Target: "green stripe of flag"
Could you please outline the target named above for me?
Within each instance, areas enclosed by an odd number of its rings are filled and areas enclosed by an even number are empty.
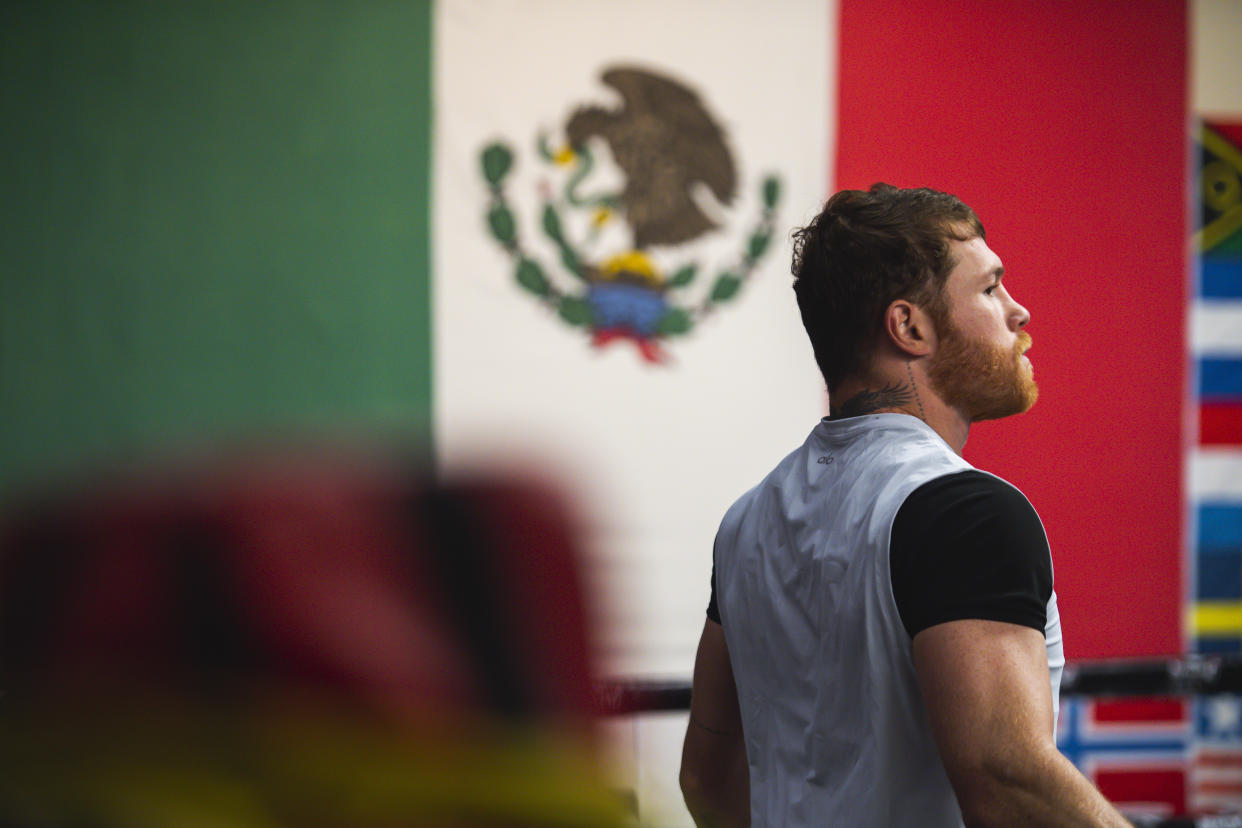
[[[0,82],[3,218],[0,222],[2,417],[0,424],[0,488],[54,467],[180,442],[302,426],[385,426],[427,442],[431,388],[429,283],[430,5],[426,3],[196,2],[184,3],[34,3],[9,5],[0,32]]]

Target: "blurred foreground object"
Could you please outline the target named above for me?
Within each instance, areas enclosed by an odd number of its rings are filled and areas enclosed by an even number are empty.
[[[230,825],[602,826],[619,824],[619,806],[597,775],[588,732],[592,696],[575,533],[565,504],[551,489],[528,480],[474,478],[431,484],[417,472],[319,453],[219,460],[97,482],[17,508],[0,526],[0,818],[4,825]]]

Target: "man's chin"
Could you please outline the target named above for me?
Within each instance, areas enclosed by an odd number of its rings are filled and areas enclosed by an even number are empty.
[[[1028,411],[1034,404],[1039,395],[1033,376],[1033,366],[1024,353],[1030,346],[1030,337],[1022,333],[1012,349],[994,348],[982,343],[968,340],[951,329],[946,335],[941,349],[929,365],[931,384],[944,401],[968,418],[970,422],[999,419]]]
[[[1033,379],[1025,376],[1013,390],[1013,394],[1005,399],[990,400],[982,405],[981,410],[977,409],[971,418],[972,422],[995,420],[1024,413],[1030,410],[1038,400],[1038,388]]]
[[[1022,370],[1019,382],[1022,400],[1021,401],[1021,408],[1014,413],[1024,413],[1030,410],[1034,406],[1038,399],[1039,395],[1039,390],[1037,385],[1033,378],[1033,371],[1028,360],[1025,366],[1025,370]]]

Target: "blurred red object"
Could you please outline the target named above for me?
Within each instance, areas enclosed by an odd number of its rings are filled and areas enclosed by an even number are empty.
[[[606,804],[578,777],[592,764],[586,733],[593,700],[574,518],[564,499],[550,487],[523,477],[476,477],[432,482],[423,471],[320,452],[200,462],[192,467],[116,477],[26,504],[5,521],[0,537],[0,682],[10,743],[56,744],[78,763],[49,759],[48,771],[73,765],[75,778],[58,781],[60,791],[86,787],[95,763],[108,761],[85,746],[126,740],[117,722],[154,753],[173,752],[201,774],[204,754],[219,755],[213,772],[250,786],[253,803],[282,817],[275,824],[297,822],[291,791],[306,784],[348,789],[358,744],[373,744],[389,775],[435,775],[459,762],[483,775],[444,804],[445,785],[397,784],[378,816],[405,824],[454,824],[464,814],[524,814],[522,824],[562,824],[575,809],[556,817],[507,801],[497,785],[543,766],[526,788],[605,805],[585,824],[605,824]],[[31,744],[9,754],[2,769],[30,777],[27,758],[40,752]],[[433,822],[409,821],[401,809],[436,802]],[[30,800],[29,790],[0,784],[0,803]],[[328,757],[321,766],[286,774],[306,753]],[[257,751],[269,758],[261,774],[247,765]],[[229,746],[194,744],[207,731]],[[46,737],[22,729],[33,723],[57,732]],[[279,734],[263,733],[262,721],[280,720]],[[131,763],[157,761],[154,756],[130,756]],[[339,816],[354,824],[362,816],[352,811]]]

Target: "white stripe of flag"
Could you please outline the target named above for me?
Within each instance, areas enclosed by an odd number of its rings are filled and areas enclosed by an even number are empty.
[[[727,506],[803,439],[826,409],[825,395],[790,287],[790,229],[811,219],[824,198],[834,148],[836,3],[811,0],[747,3],[582,0],[459,0],[436,7],[436,116],[433,226],[434,429],[438,462],[444,467],[525,459],[566,479],[587,514],[586,542],[594,557],[590,572],[605,672],[678,679],[688,674],[705,615],[714,532]],[[770,247],[735,299],[706,315],[688,336],[660,342],[670,361],[653,366],[624,338],[593,348],[591,332],[570,324],[515,281],[515,260],[490,236],[485,219],[492,201],[479,162],[484,146],[502,140],[514,154],[504,189],[524,250],[565,296],[580,298],[593,286],[573,278],[541,216],[545,198],[561,204],[563,230],[588,264],[600,266],[633,245],[624,212],[570,203],[571,181],[583,199],[621,191],[628,180],[601,131],[628,106],[619,90],[604,83],[600,73],[617,66],[642,68],[690,88],[722,128],[737,171],[736,197],[727,205],[705,201],[720,229],[681,245],[651,245],[646,251],[657,271],[670,274],[686,264],[699,266],[691,285],[659,294],[680,307],[701,307],[719,274],[738,265],[761,214],[761,181],[770,173],[783,183]],[[567,144],[567,123],[577,111],[591,112],[601,134],[588,138],[594,166],[557,165],[535,150],[542,132],[554,152]],[[680,171],[685,162],[667,151],[654,161]]]
[[[1191,317],[1192,347],[1197,355],[1242,356],[1242,301],[1222,301],[1200,300],[1192,305]]]
[[[1189,493],[1192,501],[1219,501],[1242,502],[1242,448],[1201,448],[1191,453],[1189,466],[1190,470]]]

